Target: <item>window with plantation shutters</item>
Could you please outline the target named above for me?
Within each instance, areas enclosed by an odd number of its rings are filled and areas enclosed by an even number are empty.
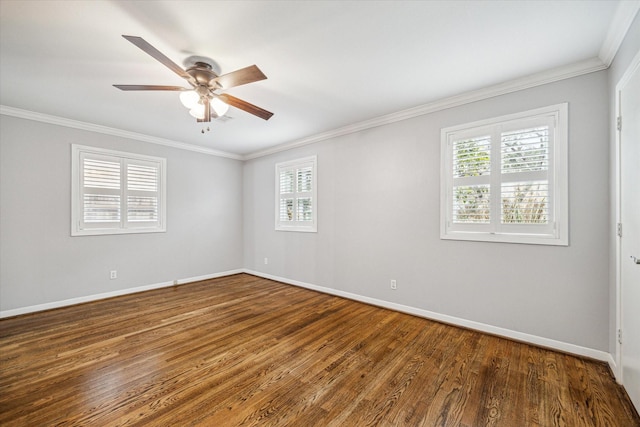
[[[84,235],[159,232],[165,231],[165,159],[78,145],[72,145],[72,236]]]
[[[525,112],[448,128],[442,130],[441,225],[441,238],[448,239],[559,245],[568,245],[568,222],[567,103]]]
[[[300,231],[313,232],[317,230],[316,156],[307,158],[276,164],[276,196],[275,229],[283,231]]]

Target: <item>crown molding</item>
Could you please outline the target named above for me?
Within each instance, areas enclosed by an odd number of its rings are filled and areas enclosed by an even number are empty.
[[[238,160],[249,160],[338,137],[397,122],[510,93],[607,69],[608,65],[599,58],[592,58],[587,60],[480,89],[445,98],[415,107],[342,127],[336,129],[297,140],[277,145],[273,147],[244,155],[230,153],[199,146],[103,126],[15,108],[0,104],[0,114],[73,128],[101,133],[211,155]]]
[[[640,0],[629,0],[627,1],[619,1],[615,14],[609,26],[608,32],[599,53],[599,57],[608,68],[613,60],[627,33],[635,17],[640,9]]]
[[[4,105],[0,105],[0,115],[4,115],[77,129],[99,133],[119,137],[181,149],[200,153],[210,155],[238,160],[243,160],[241,155],[225,152],[195,145],[152,136],[123,130],[99,125],[36,112],[11,107]]]
[[[438,100],[419,106],[353,124],[302,139],[282,144],[242,156],[244,161],[265,156],[337,137],[396,122],[475,102],[510,93],[607,69],[608,65],[598,58],[592,58],[587,60],[491,86]]]

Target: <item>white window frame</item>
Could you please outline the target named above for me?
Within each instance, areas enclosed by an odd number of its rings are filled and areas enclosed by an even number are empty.
[[[275,231],[317,232],[317,214],[318,210],[317,191],[317,156],[310,156],[304,158],[278,163],[275,166]],[[312,219],[309,221],[301,221],[296,218],[290,221],[282,221],[280,217],[280,204],[284,193],[281,194],[281,185],[280,180],[281,172],[288,170],[293,170],[296,177],[298,169],[312,167],[312,174],[311,191],[307,192],[297,192],[297,180],[294,178],[294,193],[290,193],[288,197],[294,199],[293,206],[297,206],[297,197],[310,197],[312,201]],[[294,208],[294,217],[296,214],[296,209]]]
[[[71,210],[71,236],[78,236],[166,232],[166,159],[163,158],[74,144],[72,144],[72,165],[71,169],[72,189],[71,199],[72,203]],[[120,188],[116,190],[104,190],[120,196],[120,222],[84,223],[84,209],[83,160],[85,156],[120,163]],[[158,198],[157,221],[127,221],[127,196],[136,195],[136,191],[127,189],[127,166],[129,164],[157,167],[158,173],[157,192],[152,193]]]
[[[527,111],[441,129],[441,158],[440,239],[569,246],[568,193],[568,104],[564,103]],[[501,176],[500,136],[502,132],[511,129],[525,128],[532,123],[548,123],[550,127],[549,162],[547,177],[549,187],[548,214],[549,224],[501,224],[500,211],[500,198],[490,197],[491,219],[489,224],[454,224],[453,217],[454,190],[453,151],[453,142],[461,139],[484,135],[491,135],[491,140],[498,142],[491,145],[491,171],[489,177],[479,176],[478,180],[491,186],[490,194],[500,194]]]

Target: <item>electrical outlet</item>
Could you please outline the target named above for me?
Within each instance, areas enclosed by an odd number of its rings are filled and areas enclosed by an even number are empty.
[[[173,283],[174,286],[178,285],[178,280],[174,280]]]
[[[265,257],[264,260],[264,264],[267,265],[268,265],[269,262],[267,257]]]
[[[394,290],[397,289],[397,283],[395,279],[392,279],[390,282],[390,288]]]
[[[110,279],[117,279],[117,271],[115,270],[111,270],[110,273]]]

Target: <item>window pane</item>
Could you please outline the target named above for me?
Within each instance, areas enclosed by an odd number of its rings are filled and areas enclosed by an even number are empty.
[[[501,189],[502,195],[502,224],[547,224],[549,219],[548,214],[548,198],[549,194],[548,183],[544,181],[536,182],[523,182],[503,184]]]
[[[453,174],[455,178],[474,176],[489,175],[490,171],[490,160],[491,140],[490,136],[483,136],[470,139],[455,141],[453,143]]]
[[[127,186],[128,190],[156,192],[158,189],[158,168],[154,166],[147,166],[135,164],[127,164]]]
[[[316,184],[316,156],[307,157],[275,164],[275,189],[275,229],[279,231],[310,232],[316,232],[317,211],[315,210],[317,185]]]
[[[120,189],[120,163],[87,158],[85,158],[83,162],[83,179],[84,187],[95,188]]]
[[[85,223],[108,222],[120,222],[120,196],[114,195],[112,196],[106,195],[84,194],[83,203],[83,219]]]
[[[533,128],[523,129],[502,133],[501,137],[502,169],[502,173],[538,171],[548,170],[549,162],[549,126],[541,126]]]
[[[294,170],[286,170],[280,172],[280,194],[287,193],[294,193]]]
[[[293,208],[294,203],[293,199],[280,199],[280,221],[293,221]]]
[[[312,221],[312,198],[298,198],[297,201],[297,217],[298,221]]]
[[[157,197],[145,197],[127,196],[127,221],[131,222],[152,221],[158,221],[158,201]]]
[[[165,170],[167,161],[162,158],[80,145],[72,144],[72,159],[74,167],[72,169],[72,236],[133,233],[138,232],[164,232],[166,228],[164,218],[166,210],[165,202],[166,194],[165,186],[166,182]]]
[[[490,216],[489,185],[477,185],[473,186],[460,186],[454,187],[453,216],[454,223],[490,223]]]
[[[307,192],[311,191],[312,187],[312,167],[306,167],[304,168],[298,169],[297,174],[297,192]]]

